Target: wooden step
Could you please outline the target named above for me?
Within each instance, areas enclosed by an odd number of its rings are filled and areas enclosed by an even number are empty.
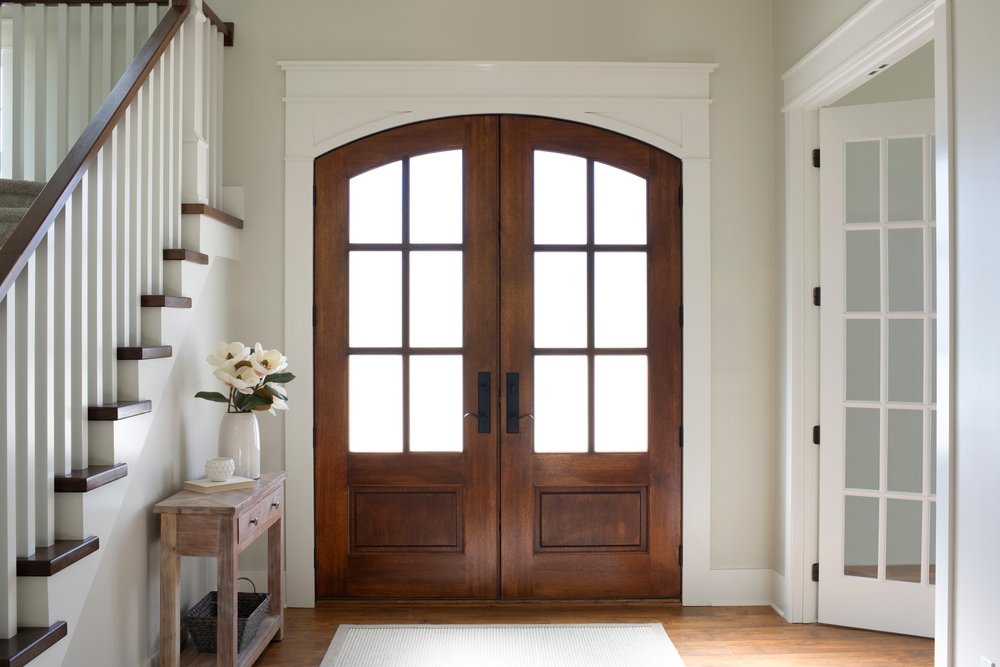
[[[37,628],[33,627],[17,628],[17,633],[9,639],[0,639],[0,667],[22,667],[26,665],[67,635],[67,625],[65,621],[58,621],[49,628]]]
[[[91,536],[81,540],[56,540],[52,546],[36,549],[35,554],[29,557],[18,557],[16,563],[16,572],[18,577],[50,577],[98,550],[99,546],[99,540],[97,536]]]
[[[122,463],[113,465],[98,465],[78,470],[73,470],[67,475],[58,475],[54,477],[54,489],[56,493],[85,493],[127,476],[127,464]]]
[[[163,358],[168,358],[172,356],[172,346],[166,345],[154,346],[122,347],[117,348],[117,360],[141,360]]]
[[[245,223],[241,219],[205,204],[182,204],[181,214],[204,215],[223,223],[239,229],[243,229]]]
[[[142,307],[182,308],[192,308],[192,301],[190,297],[167,295],[142,295],[140,302]]]
[[[180,249],[163,249],[163,259],[170,261],[187,261],[198,264],[207,265],[209,261],[209,256],[203,253],[187,249],[182,248]]]
[[[139,400],[141,401],[123,402],[93,406],[88,407],[88,419],[92,421],[117,421],[147,413],[151,411],[151,400]]]

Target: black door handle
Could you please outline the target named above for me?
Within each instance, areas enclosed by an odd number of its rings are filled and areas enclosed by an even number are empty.
[[[491,376],[490,372],[479,372],[477,380],[478,393],[477,398],[477,413],[465,413],[465,416],[472,416],[477,418],[477,433],[490,433],[491,427]]]
[[[508,372],[506,375],[506,433],[511,434],[515,434],[519,433],[519,425],[520,421],[519,408],[519,373],[512,373]]]

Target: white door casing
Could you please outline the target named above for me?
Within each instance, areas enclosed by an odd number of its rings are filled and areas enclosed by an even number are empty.
[[[683,165],[684,203],[683,216],[684,390],[683,537],[684,556],[682,602],[692,606],[712,603],[710,566],[711,432],[711,312],[709,77],[716,64],[686,63],[433,62],[278,62],[286,74],[285,183],[285,348],[301,372],[295,419],[285,420],[285,465],[291,481],[286,498],[288,551],[287,592],[289,606],[313,606],[314,598],[313,391],[313,353],[312,314],[312,290],[302,289],[313,282],[313,162],[317,156],[356,139],[396,126],[433,118],[484,113],[541,115],[598,126],[639,139],[681,158]]]
[[[820,315],[820,420],[823,429],[820,462],[819,618],[820,622],[926,636],[934,635],[935,402],[934,177],[934,101],[919,101],[824,109],[821,113],[820,229],[822,304]]]

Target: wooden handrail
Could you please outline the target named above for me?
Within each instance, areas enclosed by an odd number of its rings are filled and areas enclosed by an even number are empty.
[[[182,25],[190,10],[187,2],[174,2],[145,44],[110,93],[90,123],[51,177],[6,242],[0,249],[0,300],[5,296],[66,203],[85,172],[106,142]]]
[[[17,4],[27,6],[41,5],[50,6],[64,5],[71,6],[77,6],[107,4],[115,6],[136,5],[166,5],[170,4],[170,0],[4,0],[10,4]]]
[[[234,39],[235,27],[233,22],[223,22],[220,18],[204,1],[202,4],[202,10],[208,20],[217,28],[224,38],[224,46],[229,47],[234,46]]]

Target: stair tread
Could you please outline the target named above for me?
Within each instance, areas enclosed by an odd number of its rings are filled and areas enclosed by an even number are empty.
[[[52,546],[37,548],[34,555],[27,557],[18,557],[16,568],[18,577],[47,577],[55,574],[95,552],[99,549],[99,540],[97,536],[90,536],[82,540],[56,540]]]
[[[0,194],[13,194],[33,196],[37,196],[46,184],[43,182],[15,179],[0,179]]]
[[[83,469],[71,471],[68,475],[55,475],[54,480],[54,490],[58,493],[79,493],[88,492],[127,476],[127,464],[120,463],[112,465],[94,465]]]
[[[117,360],[141,360],[163,358],[168,358],[172,356],[172,346],[168,345],[162,345],[158,346],[145,346],[123,347],[117,348]]]
[[[0,639],[0,667],[21,667],[26,665],[67,635],[67,625],[65,621],[58,621],[50,627],[17,627],[17,633],[8,639]]]
[[[182,203],[182,214],[201,215],[205,215],[225,224],[229,225],[238,229],[243,229],[244,223],[242,219],[215,208],[206,204],[198,204]]]
[[[142,295],[140,301],[141,307],[189,308],[193,305],[190,297],[173,295],[164,295]]]
[[[209,256],[203,253],[183,248],[178,248],[174,249],[163,249],[163,260],[188,261],[198,264],[207,265],[209,261]]]
[[[91,406],[88,409],[88,418],[92,421],[116,421],[136,416],[150,412],[152,408],[150,400],[142,400],[138,401],[133,401],[113,403]]]

